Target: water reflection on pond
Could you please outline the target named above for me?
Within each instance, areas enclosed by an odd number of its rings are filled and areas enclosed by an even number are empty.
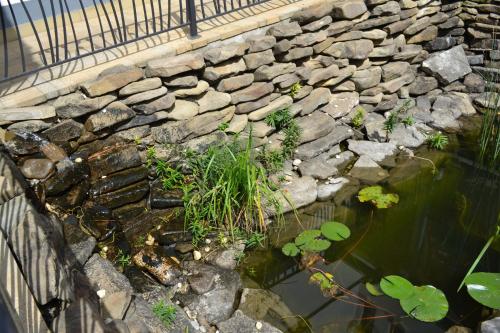
[[[481,314],[481,307],[470,298],[464,290],[457,294],[456,290],[468,268],[494,229],[500,209],[500,179],[497,172],[485,170],[474,163],[476,153],[474,137],[457,140],[445,153],[430,152],[424,149],[417,155],[432,159],[436,163],[437,172],[433,173],[429,162],[421,160],[408,160],[391,170],[391,177],[382,184],[388,191],[398,193],[401,199],[397,206],[384,210],[374,210],[368,205],[359,203],[353,195],[353,189],[348,189],[347,198],[343,203],[333,202],[317,203],[300,212],[301,225],[305,228],[318,228],[322,222],[334,219],[348,225],[352,231],[351,239],[336,243],[324,254],[329,263],[324,269],[334,274],[335,281],[359,295],[372,301],[397,315],[387,318],[371,319],[386,314],[378,309],[360,307],[329,297],[324,297],[318,287],[307,283],[311,273],[300,269],[296,259],[285,257],[280,250],[281,246],[295,237],[302,229],[293,217],[289,218],[286,227],[272,232],[270,237],[272,245],[249,254],[241,271],[248,287],[268,289],[279,295],[294,314],[303,317],[315,333],[374,332],[443,332],[456,323],[475,329]],[[407,278],[417,285],[430,284],[444,291],[450,304],[450,309],[446,318],[430,325],[404,316],[397,301],[384,297],[373,297],[366,290],[364,282],[378,282],[383,275],[396,274]],[[497,241],[484,257],[477,270],[498,272],[500,268],[500,242]],[[305,324],[300,327],[288,328],[288,332],[309,332]]]

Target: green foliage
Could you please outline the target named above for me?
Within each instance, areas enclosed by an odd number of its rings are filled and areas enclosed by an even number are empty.
[[[413,292],[414,287],[412,283],[406,279],[402,277],[395,275],[390,275],[382,278],[380,282],[380,287],[383,292],[387,295],[393,298],[398,299],[403,299],[409,297]]]
[[[264,166],[268,170],[271,172],[279,171],[283,166],[285,160],[292,157],[294,152],[298,145],[300,138],[301,130],[297,123],[288,109],[281,109],[269,115],[265,118],[266,123],[277,130],[283,132],[284,137],[281,143],[281,150],[269,150],[265,149],[259,154],[258,159]]]
[[[449,306],[446,297],[442,291],[432,286],[426,285],[426,286],[413,287],[413,293],[407,298],[400,299],[400,304],[403,310],[409,315],[421,321],[428,322],[435,322],[444,318],[448,312]]]
[[[263,242],[265,241],[266,237],[264,234],[256,231],[254,231],[246,238],[245,242],[245,246],[246,248],[263,247]]]
[[[335,241],[341,241],[346,239],[350,237],[350,229],[345,225],[341,223],[332,221],[333,222],[327,222],[322,224],[320,229],[323,236],[330,240]]]
[[[383,294],[378,287],[371,283],[370,282],[366,282],[365,285],[365,287],[370,294],[374,296],[382,296]]]
[[[404,118],[402,121],[403,124],[407,126],[411,126],[415,124],[415,119],[411,116],[407,116],[409,117]]]
[[[327,272],[323,273],[324,272],[316,272],[309,278],[309,282],[315,284],[319,285],[321,290],[324,291],[331,289],[335,286],[334,282],[333,281],[333,275]]]
[[[300,253],[300,249],[293,243],[286,243],[282,248],[282,252],[284,255],[293,257],[298,255]]]
[[[252,153],[252,140],[250,135],[245,148],[241,150],[241,144],[237,141],[212,146],[204,153],[196,156],[188,154],[185,159],[192,172],[190,187],[185,190],[184,200],[185,204],[185,223],[191,231],[195,230],[199,236],[211,228],[230,231],[233,240],[235,228],[241,228],[248,233],[255,229],[261,232],[265,230],[264,211],[261,202],[266,202],[269,207],[273,207],[277,214],[278,221],[282,220],[282,207],[275,197],[272,185],[269,181],[265,170],[258,163]]]
[[[392,133],[399,120],[398,117],[397,113],[393,112],[391,112],[384,122],[384,130],[388,133]]]
[[[172,325],[176,318],[176,311],[177,311],[175,306],[170,304],[166,304],[165,300],[160,300],[160,301],[154,304],[152,310],[155,315],[163,324],[166,328],[168,328]]]
[[[434,149],[443,150],[448,144],[448,137],[440,132],[437,132],[427,137],[427,141],[430,147]]]
[[[221,122],[223,123],[219,124],[218,129],[223,132],[229,128],[229,124],[226,122]]]
[[[399,196],[396,194],[384,194],[381,186],[375,185],[377,186],[372,186],[364,188],[358,192],[358,198],[360,202],[370,202],[375,205],[379,209],[390,208],[393,204],[397,204],[399,201]]]
[[[154,147],[148,147],[146,151],[146,164],[149,169],[154,163],[156,159],[156,151]]]
[[[266,115],[265,121],[267,125],[276,129],[276,130],[280,130],[288,126],[289,124],[293,119],[293,117],[290,112],[288,108],[284,108],[286,109],[279,110],[272,113],[267,116]]]
[[[115,258],[115,263],[122,268],[122,270],[126,267],[131,265],[131,257],[130,255],[125,253],[120,249],[119,249],[116,257]]]
[[[209,233],[211,229],[210,226],[206,225],[199,220],[194,220],[189,223],[188,224],[187,228],[190,233],[191,233],[192,237],[192,242],[194,245],[198,245],[200,241],[201,241],[206,238]]]
[[[162,185],[165,190],[171,190],[175,188],[182,188],[185,182],[185,178],[183,174],[179,170],[172,168],[165,162],[161,160],[156,160],[156,174],[161,179]]]
[[[299,83],[301,82],[296,82],[291,86],[289,95],[293,98],[297,95],[302,87],[303,86]]]
[[[326,222],[321,226],[321,230],[313,229],[309,230],[305,230],[302,232],[295,238],[294,243],[287,243],[282,248],[282,252],[287,256],[294,256],[304,252],[312,252],[314,253],[321,252],[327,249],[331,246],[331,241],[339,241],[347,239],[350,235],[350,231],[348,227],[343,224],[336,222]]]
[[[426,322],[433,322],[438,321],[445,317],[448,311],[449,307],[447,299],[442,291],[430,285],[420,286],[414,286],[411,282],[400,276],[394,275],[382,277],[380,284],[380,288],[385,294],[400,301],[401,308],[410,316],[418,320]]]
[[[355,128],[359,128],[363,125],[366,112],[365,111],[363,107],[358,107],[354,116],[352,119],[352,123]]]
[[[500,309],[500,273],[493,273],[477,272],[471,274],[465,278],[465,282],[469,295],[478,302],[483,305],[495,309]]]

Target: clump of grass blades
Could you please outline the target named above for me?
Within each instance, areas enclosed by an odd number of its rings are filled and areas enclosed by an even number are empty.
[[[486,93],[487,106],[484,110],[483,120],[482,123],[479,141],[480,151],[480,159],[483,161],[487,161],[494,163],[499,160],[500,156],[500,93],[494,93],[495,82],[500,81],[500,77],[497,75],[493,77],[484,77],[487,83],[486,88],[489,92]]]
[[[265,231],[265,212],[262,202],[266,202],[278,212],[277,219],[282,219],[282,208],[273,191],[274,186],[268,180],[266,172],[258,163],[252,153],[251,133],[245,147],[243,149],[237,139],[231,143],[226,143],[211,147],[203,154],[199,156],[187,155],[187,162],[192,171],[192,181],[189,188],[185,190],[185,222],[189,230],[191,226],[203,226],[207,229],[214,228],[221,230],[228,230],[234,240],[234,230],[239,227],[248,232],[254,230]],[[195,243],[200,240],[192,239]]]

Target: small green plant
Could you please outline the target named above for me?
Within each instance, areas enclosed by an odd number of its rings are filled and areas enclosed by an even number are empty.
[[[162,185],[165,190],[171,190],[175,188],[181,188],[185,182],[185,178],[183,174],[178,170],[171,167],[167,165],[167,163],[161,160],[156,160],[156,174],[161,179]]]
[[[403,124],[407,126],[411,126],[415,124],[415,119],[411,116],[407,116],[409,117],[404,118],[402,121]]]
[[[175,306],[172,304],[168,304],[163,300],[161,300],[154,304],[152,309],[154,314],[162,323],[166,328],[168,328],[172,325],[176,318],[176,314],[177,310]]]
[[[257,271],[255,267],[248,267],[246,271],[248,275],[248,276],[252,277],[256,277],[257,273]]]
[[[116,257],[115,258],[115,263],[122,268],[122,270],[126,267],[131,265],[131,257],[129,254],[125,254],[121,249],[119,249]]]
[[[388,208],[395,204],[399,203],[399,195],[390,193],[385,195],[381,186],[375,185],[377,186],[372,186],[364,188],[358,192],[358,198],[360,202],[369,202],[376,206],[376,208],[381,209]]]
[[[440,132],[437,132],[427,137],[427,141],[429,145],[431,148],[439,150],[443,150],[448,144],[448,137]]]
[[[144,247],[145,245],[146,239],[144,235],[141,235],[137,237],[134,242],[134,247],[139,248]]]
[[[285,158],[282,150],[269,150],[264,147],[263,151],[256,157],[266,168],[270,173],[276,172],[282,169],[285,161]]]
[[[154,147],[148,147],[146,151],[146,164],[148,168],[152,167],[154,165],[156,158],[156,151]]]
[[[289,93],[290,97],[295,98],[299,92],[302,87],[303,86],[299,83],[301,82],[296,82],[291,86],[290,91]]]
[[[296,238],[293,243],[288,243],[283,246],[282,249],[283,254],[294,257],[301,253],[320,252],[324,251],[330,247],[332,241],[341,241],[350,237],[350,229],[345,225],[338,222],[333,221],[329,222],[322,223],[320,230],[316,229],[302,231]]]
[[[276,129],[276,130],[280,130],[286,127],[293,120],[293,116],[290,113],[288,108],[284,108],[286,109],[279,110],[272,113],[267,116],[266,115],[265,121],[267,125]]]
[[[195,220],[188,224],[188,231],[190,231],[192,236],[192,241],[193,245],[198,245],[200,241],[204,240],[209,233],[210,231],[210,227],[205,225],[201,221],[197,220]]]
[[[384,130],[389,134],[393,132],[395,127],[399,121],[398,116],[396,112],[391,112],[384,122]]]
[[[244,258],[245,260],[246,255],[244,251],[240,251],[235,254],[235,258],[234,258],[236,261],[238,266],[239,265],[243,262]]]
[[[259,247],[257,246],[263,247],[263,242],[265,241],[266,237],[264,234],[257,232],[252,232],[246,240],[245,242],[245,246],[246,248],[250,248]]]
[[[140,145],[142,142],[141,138],[137,136],[135,136],[134,139],[134,141],[136,145]]]
[[[365,115],[366,113],[363,107],[358,107],[354,116],[352,119],[352,123],[355,128],[359,128],[363,126]]]
[[[218,130],[223,132],[229,128],[229,124],[226,122],[222,122],[220,125],[219,123]]]
[[[301,133],[301,129],[298,125],[295,120],[292,120],[284,130],[283,128],[284,138],[281,144],[283,152],[284,158],[290,158],[293,154],[298,145],[300,139]]]

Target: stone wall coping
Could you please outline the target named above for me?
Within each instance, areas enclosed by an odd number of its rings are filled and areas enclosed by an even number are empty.
[[[0,108],[17,108],[37,105],[60,96],[76,91],[81,83],[95,79],[99,73],[109,68],[119,65],[136,65],[142,67],[149,61],[158,58],[177,55],[202,48],[217,41],[223,41],[253,30],[274,24],[292,17],[297,12],[324,2],[326,0],[298,0],[294,2],[279,0],[270,0],[276,5],[283,4],[279,7],[266,11],[259,14],[201,32],[199,38],[193,39],[186,36],[171,42],[158,45],[136,53],[132,54],[59,78],[47,81],[37,85],[0,97]],[[210,23],[207,21],[199,24]]]

